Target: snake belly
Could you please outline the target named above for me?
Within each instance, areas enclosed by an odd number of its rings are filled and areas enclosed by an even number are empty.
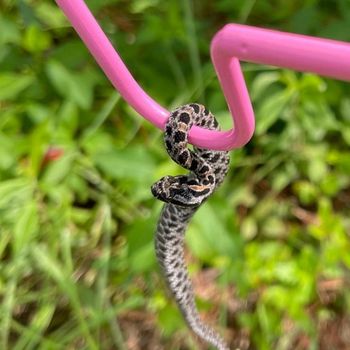
[[[165,203],[158,222],[155,240],[156,256],[161,267],[168,286],[172,293],[188,325],[195,334],[220,350],[229,350],[228,346],[220,335],[212,328],[201,320],[196,304],[192,285],[186,266],[184,254],[184,241],[186,229],[190,220],[200,206],[214,191],[222,182],[228,170],[229,162],[229,152],[203,149],[194,147],[193,151],[187,147],[189,130],[194,125],[213,130],[219,130],[218,123],[212,114],[202,105],[193,103],[182,106],[172,112],[166,124],[164,139],[167,152],[176,163],[190,171],[189,175],[166,176],[156,182],[151,189],[154,196]]]

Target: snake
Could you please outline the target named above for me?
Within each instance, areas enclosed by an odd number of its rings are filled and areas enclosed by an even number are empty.
[[[165,125],[164,140],[166,150],[172,160],[189,171],[188,175],[164,176],[150,187],[154,197],[164,202],[157,226],[155,237],[155,253],[166,282],[188,326],[199,338],[220,350],[229,350],[228,346],[219,333],[203,321],[196,306],[193,287],[187,270],[184,253],[184,240],[186,230],[191,219],[199,208],[218,187],[223,181],[228,171],[229,163],[229,155],[227,151],[218,151],[194,147],[191,150],[188,146],[188,135],[191,127],[195,125],[206,129],[215,130],[220,129],[217,121],[211,112],[201,104],[191,103],[179,107],[172,111]]]

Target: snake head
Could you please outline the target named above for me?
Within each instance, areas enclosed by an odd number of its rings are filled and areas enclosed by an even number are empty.
[[[195,207],[200,205],[204,199],[210,195],[212,191],[204,186],[202,186],[195,184],[185,175],[174,176],[166,176],[162,178],[153,184],[151,188],[152,194],[158,199],[164,202],[173,204],[185,207]]]

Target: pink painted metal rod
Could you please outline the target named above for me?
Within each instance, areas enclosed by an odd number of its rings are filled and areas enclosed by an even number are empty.
[[[211,56],[225,96],[232,115],[237,117],[233,121],[239,120],[240,123],[235,123],[235,128],[223,135],[219,146],[235,148],[242,146],[250,140],[254,131],[254,115],[244,79],[239,64],[240,60],[303,71],[311,72],[342,80],[350,80],[350,44],[338,41],[306,36],[235,24],[228,24],[215,35],[211,43]]]
[[[238,59],[258,63],[267,64],[304,71],[308,71],[343,80],[350,80],[350,44],[341,42],[286,33],[240,25],[231,24],[226,26],[216,34],[212,41],[211,50],[212,59],[220,81],[231,113],[233,117],[234,128],[225,132],[215,132],[196,127],[191,128],[189,141],[200,147],[222,150],[228,150],[241,147],[249,141],[254,131],[254,115],[249,96]],[[114,86],[131,106],[144,117],[158,127],[163,129],[169,112],[147,95],[137,83],[128,70],[85,4],[83,0],[56,0],[92,54]]]
[[[228,24],[216,34],[212,42],[212,51],[214,62],[222,56],[229,57],[235,57],[240,60],[292,69],[294,70],[311,72],[341,80],[350,80],[350,43],[296,34],[288,33],[236,24]]]
[[[170,113],[149,97],[137,83],[128,70],[86,5],[83,0],[55,0],[61,8],[77,32],[105,73],[114,86],[128,103],[140,114],[159,128],[164,129],[165,123]],[[249,115],[250,122],[243,118],[239,117],[242,112],[238,109],[234,122],[235,128],[229,131],[223,132],[216,132],[207,130],[197,127],[192,128],[190,134],[189,141],[195,145],[200,147],[223,150],[228,150],[234,148],[241,147],[250,140],[254,130],[254,116],[249,97],[241,70],[237,61],[236,66],[232,69],[232,73],[238,78],[234,80],[233,86],[238,93],[245,95],[245,103],[242,103],[239,95],[232,101],[240,106],[243,111],[248,110],[246,114]],[[230,106],[232,110],[236,110],[235,106]]]
[[[79,35],[114,86],[128,103],[139,113],[159,128],[163,127],[164,122],[168,116],[168,111],[151,99],[137,83],[130,73],[95,19],[86,5],[83,0],[57,0],[56,2],[61,8]]]

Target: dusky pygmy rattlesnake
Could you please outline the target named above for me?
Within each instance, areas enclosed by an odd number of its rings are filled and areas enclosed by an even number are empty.
[[[220,335],[216,331],[201,320],[196,306],[192,284],[189,278],[184,257],[184,238],[186,229],[190,220],[200,206],[214,191],[222,182],[228,170],[229,162],[229,152],[203,149],[194,147],[193,151],[187,148],[188,132],[194,124],[208,129],[219,130],[218,124],[215,118],[204,106],[197,104],[188,104],[178,108],[172,112],[166,124],[164,140],[167,152],[173,160],[181,166],[190,171],[189,175],[165,176],[154,184],[151,189],[154,196],[165,202],[157,227],[155,242],[156,254],[169,288],[173,294],[182,313],[189,326],[199,337],[221,350],[229,350],[228,346]]]

